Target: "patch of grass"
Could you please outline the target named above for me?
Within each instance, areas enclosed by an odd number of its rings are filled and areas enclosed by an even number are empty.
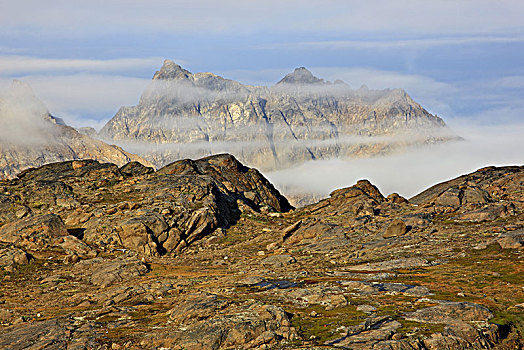
[[[36,201],[31,203],[30,202],[30,207],[37,209],[39,209],[43,208],[46,204],[42,202],[38,201]]]
[[[518,329],[522,335],[524,332],[524,322],[523,313],[521,309],[512,308],[502,311],[494,311],[494,317],[488,321],[501,325],[511,325]]]
[[[350,305],[327,311],[320,305],[313,305],[303,309],[292,311],[293,316],[291,319],[292,326],[296,328],[302,338],[307,340],[311,339],[320,344],[330,340],[333,340],[341,336],[336,329],[342,326],[347,327],[358,325],[364,321],[366,317],[365,313],[356,310],[355,305]],[[320,315],[316,317],[309,316],[313,310]]]
[[[121,316],[117,315],[103,315],[96,319],[97,323],[98,322],[104,323],[116,321],[116,320],[120,319]]]

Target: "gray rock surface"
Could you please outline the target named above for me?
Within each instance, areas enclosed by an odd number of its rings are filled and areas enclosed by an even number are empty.
[[[500,236],[496,241],[503,249],[520,249],[524,248],[524,229],[522,229],[515,231],[506,233]]]
[[[369,263],[349,267],[348,269],[354,271],[376,271],[402,269],[409,269],[419,267],[430,266],[430,263],[426,260],[422,258],[407,258],[403,259],[397,259],[386,261],[381,262]]]
[[[21,249],[11,246],[11,247],[0,249],[0,268],[10,272],[14,271],[17,267],[22,265],[26,265],[31,261],[31,256]]]
[[[423,308],[411,313],[406,313],[404,317],[407,320],[428,323],[449,323],[455,320],[468,321],[486,321],[494,316],[486,307],[474,303],[466,302],[434,301],[438,304],[427,308]]]
[[[111,260],[97,258],[81,261],[74,266],[74,271],[80,276],[87,278],[89,282],[97,286],[104,288],[116,283],[129,280],[133,278],[145,274],[148,270],[147,266],[138,259],[131,257],[127,257]]]

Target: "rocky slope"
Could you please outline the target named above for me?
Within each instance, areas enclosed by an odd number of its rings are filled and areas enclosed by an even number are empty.
[[[232,156],[224,154],[194,161],[181,160],[156,171],[135,162],[119,167],[94,161],[73,161],[51,164],[23,172],[17,179],[0,182],[0,347],[12,349],[42,348],[57,349],[476,349],[520,349],[524,344],[522,315],[524,308],[524,167],[489,167],[430,188],[409,201],[395,194],[384,197],[377,188],[364,179],[351,187],[334,191],[329,198],[295,211],[257,170],[245,167]]]
[[[123,165],[131,161],[138,161],[150,166],[149,162],[114,145],[109,145],[101,141],[80,133],[73,128],[65,124],[61,119],[51,116],[42,102],[35,97],[29,86],[16,80],[8,91],[0,97],[0,178],[11,178],[15,176],[21,171],[30,167],[37,167],[47,163],[78,159],[84,159],[88,158]]]
[[[331,83],[315,77],[305,68],[298,68],[270,88],[249,86],[209,73],[192,73],[167,59],[160,70],[156,72],[150,85],[141,97],[138,106],[122,107],[100,132],[101,137],[123,145],[128,149],[145,157],[159,167],[177,159],[203,156],[223,152],[231,153],[247,164],[265,170],[277,169],[314,159],[374,155],[394,151],[407,146],[442,141],[456,138],[440,118],[429,113],[400,89],[376,91],[363,87],[355,91],[341,81]]]

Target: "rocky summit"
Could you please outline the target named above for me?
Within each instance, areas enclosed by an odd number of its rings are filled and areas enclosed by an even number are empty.
[[[0,178],[13,178],[19,172],[28,168],[41,166],[47,163],[69,160],[89,158],[123,165],[131,161],[138,161],[147,165],[152,164],[137,155],[126,152],[121,148],[80,133],[75,129],[65,124],[63,120],[52,116],[42,102],[37,99],[28,85],[19,81],[14,81],[8,92],[0,96]]]
[[[316,77],[304,67],[298,68],[271,87],[250,86],[209,73],[192,73],[170,60],[166,60],[160,70],[156,72],[150,85],[141,97],[137,106],[123,107],[101,130],[99,136],[103,139],[118,143],[127,149],[144,157],[159,167],[181,158],[205,156],[222,152],[234,154],[240,161],[263,170],[273,170],[288,167],[309,160],[377,155],[397,151],[409,146],[459,139],[446,126],[442,119],[428,112],[401,89],[371,90],[364,86],[355,90],[340,80],[332,83]]]
[[[330,197],[297,210],[255,169],[244,166],[234,156],[223,154],[196,160],[179,160],[156,171],[135,161],[122,166],[90,160],[68,161],[25,170],[12,180],[0,180],[0,349],[442,349],[518,349],[524,347],[524,166],[489,167],[434,186],[409,200],[397,194],[384,195],[367,180],[358,181],[354,186],[333,191]],[[189,75],[183,71],[175,71],[176,75]]]

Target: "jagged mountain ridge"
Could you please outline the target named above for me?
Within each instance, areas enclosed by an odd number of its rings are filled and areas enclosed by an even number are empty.
[[[307,160],[380,154],[409,145],[457,138],[446,126],[442,119],[429,113],[400,89],[370,90],[365,87],[354,90],[341,81],[327,82],[316,77],[304,67],[298,68],[271,87],[250,86],[209,73],[192,73],[167,59],[160,70],[155,73],[152,82],[141,97],[137,106],[123,107],[102,129],[99,134],[101,138],[117,142],[140,154],[158,166],[162,166],[176,159],[202,156],[222,152],[230,152],[247,164],[266,170],[287,167]]]
[[[0,158],[0,178],[13,178],[24,169],[41,166],[48,163],[81,159],[91,159],[123,165],[131,161],[137,161],[150,166],[149,162],[138,156],[125,151],[119,146],[106,144],[102,141],[80,133],[75,129],[65,124],[63,120],[52,116],[42,102],[37,99],[28,85],[19,81],[14,81],[10,89],[4,96],[0,96]]]

